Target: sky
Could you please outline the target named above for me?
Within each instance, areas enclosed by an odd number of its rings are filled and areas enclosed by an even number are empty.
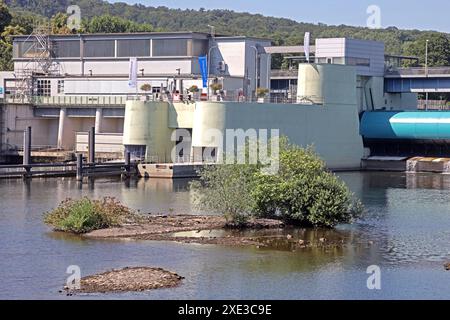
[[[210,0],[206,1],[194,0],[109,0],[109,2],[116,2],[139,3],[149,6],[165,6],[170,8],[195,9],[203,8],[208,9],[227,9],[242,12],[258,13],[269,16],[289,18],[300,22],[323,23],[331,25],[338,25],[343,24],[357,26],[366,26],[368,17],[367,8],[371,5],[375,5],[380,8],[382,28],[393,26],[403,29],[435,30],[450,33],[450,21],[449,17],[450,7],[450,0],[361,0],[226,0]]]

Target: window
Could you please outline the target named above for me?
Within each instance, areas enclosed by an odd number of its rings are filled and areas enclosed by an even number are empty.
[[[64,80],[58,80],[57,93],[59,94],[63,94],[64,92]]]
[[[154,39],[153,41],[152,52],[153,56],[188,56],[188,39]]]
[[[44,56],[44,51],[43,49],[39,49],[39,45],[38,45],[33,41],[24,41],[20,42],[15,42],[13,45],[13,54],[14,58],[29,58],[40,57]]]
[[[114,57],[115,55],[115,41],[113,40],[87,40],[84,44],[84,56],[87,57]]]
[[[134,39],[132,40],[118,40],[117,43],[118,47],[117,51],[118,57],[141,57],[150,56],[150,39]]]
[[[208,41],[206,40],[194,39],[189,41],[189,43],[191,47],[191,50],[189,50],[188,54],[195,57],[202,56],[206,55],[208,52]]]
[[[346,59],[346,63],[347,65],[360,66],[370,67],[370,59],[364,58],[347,57]]]
[[[63,40],[52,41],[54,55],[58,58],[76,58],[80,57],[80,41],[78,40],[69,40],[61,41]]]
[[[51,94],[51,84],[50,80],[37,80],[37,84],[36,93],[37,96],[50,96]]]

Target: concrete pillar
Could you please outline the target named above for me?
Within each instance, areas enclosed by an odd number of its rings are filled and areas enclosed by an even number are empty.
[[[103,110],[102,108],[98,108],[96,109],[95,124],[95,133],[101,133],[102,131],[103,114]]]
[[[67,115],[66,112],[66,108],[61,108],[60,110],[59,121],[58,134],[57,147],[62,149],[63,148],[64,130]]]

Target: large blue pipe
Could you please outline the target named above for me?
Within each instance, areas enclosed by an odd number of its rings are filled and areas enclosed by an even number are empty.
[[[363,113],[360,125],[360,134],[367,139],[394,139],[403,140],[407,139],[426,140],[450,140],[450,111],[369,111]]]

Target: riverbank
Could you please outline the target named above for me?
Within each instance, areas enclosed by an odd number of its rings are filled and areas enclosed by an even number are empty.
[[[344,240],[339,238],[329,239],[322,237],[317,238],[316,241],[301,239],[285,232],[288,229],[295,232],[301,228],[285,225],[282,221],[271,219],[252,219],[248,221],[246,225],[238,227],[230,226],[222,216],[202,215],[160,215],[154,216],[150,215],[142,219],[141,218],[139,223],[92,231],[81,236],[90,239],[118,239],[139,240],[170,241],[186,243],[209,244],[231,246],[242,246],[273,247],[273,243],[281,241],[288,243],[290,248],[299,248],[333,246],[343,246]]]

